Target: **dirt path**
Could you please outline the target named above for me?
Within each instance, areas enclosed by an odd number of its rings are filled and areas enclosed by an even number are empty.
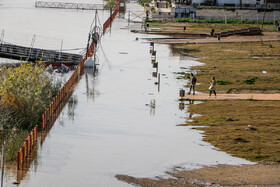
[[[136,178],[128,176],[122,175],[115,176],[120,180],[128,182],[128,183],[143,186],[218,186],[216,185],[227,186],[280,186],[280,164],[260,164],[258,165],[230,166],[231,165],[221,165],[217,167],[207,167],[195,170],[190,171],[176,172],[169,173],[172,178],[166,179],[156,177],[155,179],[143,178]]]
[[[265,32],[264,31],[263,36],[238,36],[238,35],[226,37],[222,37],[220,41],[218,41],[216,37],[211,37],[195,39],[179,39],[169,38],[171,39],[165,38],[161,39],[157,38],[158,39],[152,39],[154,42],[164,44],[171,44],[190,43],[198,43],[196,44],[203,43],[223,43],[242,42],[247,42],[274,41],[279,41],[280,39],[280,33],[278,32]]]
[[[215,97],[212,93],[212,96],[209,98],[208,99],[209,94],[205,94],[187,95],[187,93],[183,99],[200,100],[280,100],[280,94],[217,94],[217,95],[216,99]]]

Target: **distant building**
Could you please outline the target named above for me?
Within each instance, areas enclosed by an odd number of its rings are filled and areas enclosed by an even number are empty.
[[[188,8],[175,8],[175,18],[196,18],[196,9]]]
[[[169,2],[170,1],[160,0],[154,0],[150,5],[151,9],[150,10],[150,14],[151,18],[161,19],[171,19],[175,17],[175,3]]]

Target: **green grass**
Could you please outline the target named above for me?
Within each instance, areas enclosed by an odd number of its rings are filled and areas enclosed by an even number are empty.
[[[242,21],[242,24],[237,20],[228,21],[226,25],[223,20],[219,20],[215,21],[209,20],[195,20],[191,19],[188,21],[184,21],[185,19],[189,20],[185,18],[180,20],[166,20],[155,22],[149,22],[150,26],[150,28],[159,28],[163,30],[183,30],[184,25],[185,26],[187,31],[206,31],[210,33],[211,29],[215,29],[215,32],[222,32],[235,30],[242,29],[250,27],[257,27],[261,28],[262,26],[261,22],[249,21]],[[270,22],[267,22],[263,27],[263,32],[277,32],[277,27]]]
[[[188,125],[201,126],[206,126],[204,127],[198,127],[197,129],[205,131],[205,135],[204,140],[226,152],[234,156],[242,157],[243,158],[254,161],[280,161],[280,149],[279,151],[280,143],[280,116],[279,118],[280,105],[280,101],[238,101],[208,101],[203,103],[189,106],[189,112],[196,114],[200,114],[201,116],[194,118],[192,122],[188,122]],[[250,125],[257,130],[248,130],[248,125]],[[231,121],[226,119],[229,118],[234,119]]]
[[[239,90],[280,90],[280,75],[279,77],[280,67],[279,59],[280,57],[280,42],[271,42],[272,49],[269,42],[249,42],[247,43],[218,43],[214,44],[180,45],[176,45],[176,51],[180,50],[182,55],[187,48],[187,54],[193,56],[204,57],[198,61],[206,64],[203,66],[192,67],[192,69],[199,70],[196,76],[199,84],[196,89],[203,92],[208,91],[210,76],[215,76],[218,82],[217,89],[218,93],[224,93],[232,89]],[[260,58],[252,58],[256,56],[262,56]],[[262,71],[266,71],[268,73],[262,73]],[[263,56],[265,52],[266,56]],[[269,57],[267,58],[262,58],[263,57]]]

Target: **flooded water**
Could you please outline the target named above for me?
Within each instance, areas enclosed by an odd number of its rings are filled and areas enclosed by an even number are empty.
[[[95,77],[91,72],[83,76],[74,91],[73,96],[77,101],[75,106],[67,104],[41,146],[39,147],[36,161],[32,162],[29,170],[21,181],[19,186],[48,186],[131,186],[117,180],[114,176],[119,173],[139,177],[153,177],[157,175],[162,175],[173,167],[179,165],[187,169],[199,168],[206,165],[227,164],[251,164],[246,160],[233,157],[217,150],[209,144],[202,141],[201,131],[194,130],[190,127],[175,126],[186,122],[188,114],[187,109],[179,110],[178,96],[179,90],[186,84],[185,80],[179,80],[174,72],[182,72],[181,67],[189,68],[201,64],[194,60],[172,56],[169,47],[165,45],[155,45],[160,76],[160,87],[154,83],[159,80],[153,76],[154,69],[151,63],[151,56],[149,52],[149,44],[144,40],[135,41],[135,37],[146,38],[150,36],[132,33],[126,28],[128,24],[125,19],[117,18],[114,22],[111,33],[107,33],[102,39],[102,47],[98,49],[99,70]],[[84,47],[86,42],[88,30],[93,16],[93,12],[62,10],[36,9],[31,7],[31,1],[25,4],[18,0],[0,0],[0,24],[7,30],[22,32],[29,34],[37,33],[46,37],[63,38],[66,47]],[[11,182],[16,181],[16,171],[8,171],[6,175],[5,186],[12,186]],[[26,21],[29,25],[16,21],[18,16],[12,15],[16,11],[24,13],[19,19],[24,20],[34,19],[37,21],[30,23]],[[11,20],[18,22],[17,26],[3,19],[7,15],[12,16]],[[101,20],[106,20],[108,13],[105,11],[100,14]],[[150,106],[151,100],[155,100],[155,109]],[[20,3],[18,7],[14,6],[15,1]],[[132,4],[128,8],[136,6]]]

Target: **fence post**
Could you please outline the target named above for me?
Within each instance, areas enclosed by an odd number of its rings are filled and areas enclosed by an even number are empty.
[[[36,130],[35,128],[36,135],[35,138],[36,136],[36,141],[37,143],[38,135],[38,126],[37,125],[35,126]]]
[[[22,149],[21,148],[18,152],[18,156],[17,165],[17,169],[20,169],[20,164],[21,158],[21,154],[20,154]],[[2,162],[2,164],[3,164],[3,163]]]
[[[29,149],[29,141],[27,137],[26,144],[26,155],[25,156],[27,157]]]
[[[25,141],[22,147],[22,153],[23,151],[22,158],[22,162],[23,162],[26,156],[26,151],[25,153],[26,149],[26,146]]]
[[[31,148],[31,144],[30,140],[31,142],[30,136],[29,134],[28,139],[28,150],[27,155],[29,155]]]

